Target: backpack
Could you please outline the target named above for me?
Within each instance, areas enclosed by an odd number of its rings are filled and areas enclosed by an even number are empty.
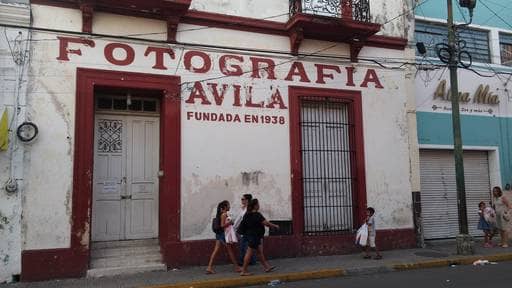
[[[220,218],[215,217],[215,218],[212,219],[212,231],[217,234],[224,232],[220,224]]]

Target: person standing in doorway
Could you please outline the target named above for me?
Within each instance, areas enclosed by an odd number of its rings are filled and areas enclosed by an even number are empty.
[[[252,199],[252,195],[250,194],[244,194],[241,199],[241,211],[235,220],[233,225],[235,229],[235,231],[238,231],[238,227],[239,228],[243,218],[246,213],[248,204]],[[239,235],[240,239],[239,250],[239,256],[238,263],[241,267],[243,264],[245,255],[248,247],[248,243],[247,239],[244,235],[240,234]],[[250,265],[254,265],[256,262],[256,255],[253,255],[252,259],[251,257]]]
[[[265,219],[261,213],[259,213],[259,203],[257,199],[252,199],[248,205],[246,213],[240,225],[239,229],[246,238],[247,236],[248,245],[248,249],[245,255],[242,270],[240,276],[247,276],[252,275],[247,270],[250,260],[255,253],[259,253],[260,260],[265,272],[271,272],[276,268],[270,265],[266,259],[263,252],[262,239],[265,232],[265,226],[272,228],[279,229],[278,225],[271,223]]]
[[[510,213],[509,211],[512,207],[508,199],[504,196],[502,191],[500,187],[497,186],[493,188],[493,192],[494,202],[496,214],[496,227],[500,233],[501,242],[499,246],[505,248],[509,247],[508,242],[508,229],[510,229]]]
[[[213,269],[213,263],[222,245],[226,247],[229,257],[234,266],[235,272],[241,272],[241,267],[237,264],[233,249],[233,243],[226,243],[225,233],[225,229],[234,224],[228,219],[228,212],[230,209],[230,205],[228,201],[224,200],[218,204],[217,209],[216,216],[213,221],[214,221],[212,228],[216,235],[216,239],[214,249],[210,257],[207,269],[206,270],[206,274],[214,274],[215,272]]]

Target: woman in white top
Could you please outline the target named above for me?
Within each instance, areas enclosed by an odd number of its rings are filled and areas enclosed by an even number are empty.
[[[496,214],[496,227],[500,233],[501,242],[500,246],[504,248],[508,247],[508,229],[510,229],[510,215],[509,211],[512,207],[508,199],[504,196],[500,187],[497,186],[493,188],[494,203]]]

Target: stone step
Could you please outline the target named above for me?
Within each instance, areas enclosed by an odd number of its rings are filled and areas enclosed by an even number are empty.
[[[121,247],[97,248],[91,250],[91,259],[106,258],[110,257],[111,258],[128,256],[151,255],[160,255],[160,248],[157,244],[153,246],[133,246]]]
[[[144,247],[151,246],[159,246],[159,242],[158,239],[142,239],[140,240],[132,240],[112,241],[92,242],[91,246],[91,250],[109,248],[130,247],[135,247],[140,246]]]
[[[96,277],[111,276],[118,275],[133,274],[145,272],[156,271],[166,271],[167,269],[166,265],[161,263],[148,263],[150,264],[131,266],[116,267],[100,268],[95,268],[87,270],[87,277]]]
[[[128,256],[111,257],[103,258],[91,259],[90,268],[106,268],[136,266],[141,266],[149,264],[161,264],[162,257],[159,252],[158,254],[142,255],[137,255],[133,256],[127,255]]]

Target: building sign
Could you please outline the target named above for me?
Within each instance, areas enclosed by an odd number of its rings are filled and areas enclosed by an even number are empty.
[[[194,50],[183,50],[178,53],[171,47],[159,47],[111,42],[97,42],[91,39],[58,36],[59,48],[57,60],[67,62],[73,58],[77,59],[87,52],[102,54],[104,63],[117,66],[146,65],[147,69],[161,71],[168,70],[174,72],[181,68],[182,83],[181,96],[186,104],[194,105],[195,109],[185,110],[186,119],[190,121],[284,125],[286,120],[282,113],[270,113],[288,109],[288,104],[279,87],[288,87],[278,83],[288,83],[292,85],[314,84],[317,86],[338,83],[350,89],[359,89],[368,88],[383,89],[384,87],[375,69],[358,67],[333,65],[290,60],[286,59],[279,62],[271,58],[233,54],[210,53]],[[198,79],[197,74],[204,74],[204,79],[187,82],[187,78]],[[198,106],[203,107],[209,112],[197,111]],[[224,81],[234,79],[230,84]],[[220,108],[211,110],[206,108]]]
[[[497,105],[500,103],[499,96],[490,91],[490,86],[488,85],[480,84],[474,93],[472,94],[469,92],[459,92],[459,102],[463,104],[471,102],[481,104]],[[447,87],[447,80],[441,80],[438,85],[434,93],[434,100],[438,98],[442,100],[451,101],[451,94],[450,87]]]
[[[510,99],[510,94],[507,88],[507,82],[498,77],[488,78],[484,78],[471,71],[463,70],[459,70],[459,93],[458,97],[460,105],[460,112],[467,115],[490,116],[508,116],[509,114],[507,106],[509,105],[507,99]],[[451,113],[452,109],[451,104],[452,97],[450,89],[450,84],[449,75],[443,74],[438,80],[430,81],[423,77],[417,77],[415,85],[416,105],[418,113],[419,112]]]

